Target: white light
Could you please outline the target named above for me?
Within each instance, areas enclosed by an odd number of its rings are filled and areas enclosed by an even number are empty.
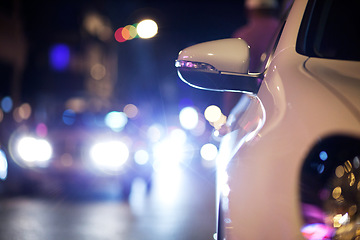
[[[219,120],[221,118],[222,114],[221,110],[218,106],[212,105],[208,107],[207,107],[204,113],[205,118],[210,122],[215,122]]]
[[[180,163],[182,163],[186,160],[192,158],[194,150],[187,143],[187,136],[184,130],[177,128],[173,129],[167,137],[154,145],[153,150],[154,163],[153,166],[156,172],[160,172],[162,173],[166,172],[172,174],[169,172],[177,172],[180,168]]]
[[[158,27],[155,21],[148,19],[141,21],[137,26],[137,32],[140,38],[142,38],[146,39],[154,37],[157,33],[158,31]]]
[[[198,117],[198,113],[194,108],[190,107],[185,107],[180,111],[179,118],[181,126],[186,129],[195,129],[198,124],[199,119]]]
[[[20,139],[17,146],[17,150],[21,158],[27,163],[44,162],[48,161],[51,158],[52,154],[52,147],[48,141],[44,139],[38,139],[31,137],[25,137],[21,139]]]
[[[346,225],[345,224],[349,223],[350,219],[349,215],[350,214],[346,213],[339,219],[339,223],[342,225]]]
[[[179,168],[179,163],[183,160],[184,154],[184,150],[182,145],[178,145],[173,142],[169,139],[167,139],[155,145],[153,150],[155,163],[154,164],[154,169],[159,172],[164,171],[175,171]]]
[[[147,151],[142,149],[137,151],[136,152],[134,156],[134,159],[137,164],[141,165],[145,165],[149,160],[149,155]]]
[[[214,144],[208,143],[201,147],[200,153],[203,159],[208,161],[212,161],[216,159],[218,153],[218,149],[217,148]]]
[[[50,159],[52,155],[52,148],[49,142],[44,139],[39,139],[37,140],[38,144],[37,146],[39,151],[38,156],[38,160],[41,161],[46,161]]]
[[[7,176],[8,169],[8,165],[7,160],[5,153],[1,150],[0,151],[0,179],[5,180]]]
[[[172,130],[169,136],[169,140],[173,146],[177,146],[181,145],[182,146],[186,143],[187,137],[186,133],[183,130],[179,129],[175,129],[173,130]]]
[[[111,111],[113,112],[109,112],[105,117],[105,124],[113,130],[115,131],[119,131],[123,129],[127,123],[128,121],[127,115],[125,113],[116,111]]]
[[[36,160],[36,158],[34,150],[34,146],[36,146],[36,139],[31,137],[25,137],[21,139],[18,144],[18,152],[21,158],[26,161],[28,162],[32,162]]]
[[[98,143],[93,146],[90,151],[90,155],[93,162],[96,167],[102,170],[113,172],[119,171],[123,165],[128,159],[129,155],[129,150],[127,146],[123,142],[117,141],[111,141],[105,142]]]

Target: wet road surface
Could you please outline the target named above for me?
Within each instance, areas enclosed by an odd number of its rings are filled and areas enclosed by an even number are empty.
[[[146,195],[144,182],[136,181],[133,185],[133,192],[128,202],[113,198],[109,195],[100,199],[96,198],[72,199],[66,196],[59,196],[55,198],[23,197],[4,198],[0,200],[0,239],[13,240],[83,240],[111,240],[115,239],[138,240],[211,240],[215,229],[215,201],[214,174],[210,172],[183,171],[170,176],[156,175],[153,188],[149,195]]]

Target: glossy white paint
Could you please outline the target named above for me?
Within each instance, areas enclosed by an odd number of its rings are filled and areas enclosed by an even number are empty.
[[[316,78],[326,86],[336,95],[341,98],[345,105],[349,105],[349,107],[354,108],[354,114],[359,117],[360,105],[360,83],[359,79],[360,73],[360,65],[358,62],[350,61],[342,61],[321,59],[311,58],[306,62],[305,67],[309,74]]]
[[[222,139],[217,161],[218,179],[217,185],[219,194],[221,231],[218,239],[235,240],[280,239],[291,240],[303,239],[301,228],[303,224],[300,196],[300,176],[304,161],[310,150],[319,139],[338,134],[360,137],[360,62],[312,58],[296,53],[296,43],[300,26],[307,3],[307,0],[295,0],[274,53],[268,61],[259,90],[256,95],[244,95],[230,115],[226,127],[229,131]],[[244,67],[249,59],[248,53],[239,58],[235,57],[233,45],[242,50],[244,46],[237,45],[237,39],[227,40],[229,45],[223,40],[199,44],[181,51],[178,60],[197,61],[207,63],[212,65],[221,71],[235,71],[236,65]],[[247,74],[246,69],[236,70]]]
[[[178,60],[206,63],[211,65],[219,71],[229,72],[236,73],[247,73],[249,66],[249,46],[244,40],[236,38],[231,38],[229,39],[224,39],[206,42],[191,46],[183,50],[179,53]]]
[[[262,84],[256,98],[252,98],[247,114],[243,114],[238,120],[237,129],[224,137],[221,147],[221,154],[218,160],[220,166],[226,164],[225,172],[221,172],[221,166],[219,179],[225,179],[225,193],[221,196],[223,215],[227,223],[224,228],[226,240],[251,239],[303,239],[300,230],[302,223],[302,216],[300,212],[299,189],[299,176],[303,161],[311,147],[319,138],[338,133],[360,136],[360,127],[359,108],[360,104],[359,83],[359,75],[360,63],[312,59],[307,62],[308,58],[296,53],[295,48],[296,39],[298,30],[307,1],[296,1],[290,14],[277,49],[270,63]],[[249,141],[242,141],[245,134],[240,134],[249,122],[254,122],[254,119],[266,119],[260,129],[256,129],[256,135]],[[259,116],[259,104],[263,104],[263,114]]]

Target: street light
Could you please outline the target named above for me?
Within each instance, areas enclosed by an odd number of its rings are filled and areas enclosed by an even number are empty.
[[[157,33],[158,31],[158,27],[156,22],[150,19],[148,19],[141,21],[137,26],[137,32],[139,37],[144,39],[148,39],[154,37]]]
[[[148,39],[154,37],[158,32],[158,26],[156,22],[150,19],[145,19],[137,24],[129,25],[122,27],[118,28],[114,33],[115,40],[119,42],[124,42],[139,37],[143,39]]]

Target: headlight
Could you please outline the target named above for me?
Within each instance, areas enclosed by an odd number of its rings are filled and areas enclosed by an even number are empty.
[[[162,141],[154,145],[152,150],[154,159],[154,167],[155,171],[160,172],[166,172],[171,174],[171,172],[178,171],[181,163],[185,163],[185,159],[190,161],[194,155],[194,149],[191,145],[187,143],[187,135],[183,130],[179,129],[175,129],[170,132],[170,135]]]
[[[115,173],[121,170],[123,166],[129,157],[129,150],[126,144],[120,141],[110,141],[98,143],[92,146],[90,150],[90,155],[93,165],[97,168],[103,171],[110,173]]]
[[[312,149],[304,163],[301,175],[301,192],[302,212],[304,220],[304,225],[302,229],[302,233],[306,239],[358,239],[360,235],[360,140],[353,138],[342,136],[334,136],[321,141]]]
[[[20,138],[20,139],[17,143],[16,147],[16,151],[18,155],[26,166],[45,166],[52,156],[53,150],[51,145],[48,141],[44,139],[27,136]]]

